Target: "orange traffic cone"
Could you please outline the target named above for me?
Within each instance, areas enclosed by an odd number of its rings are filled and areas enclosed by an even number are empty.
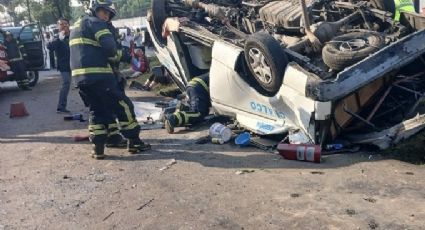
[[[27,116],[30,114],[27,111],[23,102],[19,102],[15,103],[12,103],[10,107],[10,118],[13,118]]]

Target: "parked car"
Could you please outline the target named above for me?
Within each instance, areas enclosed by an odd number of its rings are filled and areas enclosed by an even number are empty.
[[[12,33],[15,39],[16,39],[23,45],[27,55],[24,59],[26,65],[27,73],[30,82],[29,85],[34,87],[37,83],[39,78],[39,71],[46,69],[46,58],[47,56],[44,44],[44,38],[42,33],[41,28],[38,24],[34,23],[35,24],[29,24],[22,27],[5,27],[1,29],[4,31],[8,31]],[[0,34],[0,42],[3,42],[4,40],[3,34]],[[7,78],[3,78],[3,80],[14,80]]]
[[[159,60],[169,70],[178,86],[183,90],[191,78],[209,71],[210,79],[210,94],[214,112],[235,118],[241,125],[258,134],[288,133],[292,130],[300,130],[314,143],[320,144],[334,139],[356,121],[360,121],[374,130],[377,126],[372,124],[376,110],[364,116],[367,107],[377,99],[396,79],[396,73],[425,54],[425,17],[415,13],[402,13],[400,23],[393,20],[394,6],[388,1],[379,0],[361,1],[308,0],[303,7],[299,0],[200,0],[156,0],[152,2],[148,28]]]

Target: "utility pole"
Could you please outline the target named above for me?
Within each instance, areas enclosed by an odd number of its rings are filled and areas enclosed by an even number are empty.
[[[26,2],[29,18],[29,22],[31,23],[32,22],[31,13],[30,7],[29,0],[26,0]]]

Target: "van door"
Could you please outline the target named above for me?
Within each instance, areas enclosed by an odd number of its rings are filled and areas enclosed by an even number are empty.
[[[23,26],[18,36],[20,43],[24,45],[24,48],[27,54],[25,61],[28,70],[45,70],[46,68],[47,52],[45,47],[43,34],[41,28],[38,23],[34,23]]]

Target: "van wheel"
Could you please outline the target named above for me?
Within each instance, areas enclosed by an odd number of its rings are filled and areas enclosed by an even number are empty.
[[[259,32],[253,34],[248,37],[245,43],[244,50],[245,60],[252,76],[267,96],[275,95],[279,90],[282,84],[284,72],[288,63],[288,59],[278,41],[274,39],[271,35],[266,32]]]
[[[385,45],[385,38],[378,33],[374,32],[353,32],[336,37],[327,44],[325,46],[322,51],[322,55],[324,63],[329,67],[334,70],[341,70],[358,62],[369,56],[371,54],[377,51]]]
[[[39,72],[37,71],[27,71],[27,77],[29,81],[29,85],[30,87],[34,87],[37,83],[39,79]]]

